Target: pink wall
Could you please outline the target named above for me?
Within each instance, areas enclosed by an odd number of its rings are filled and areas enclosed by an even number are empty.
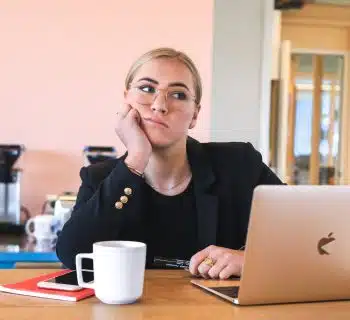
[[[81,151],[84,145],[114,145],[121,148],[113,132],[114,120],[113,114],[122,98],[124,76],[133,60],[144,51],[161,46],[170,46],[187,52],[197,64],[203,77],[204,91],[202,114],[197,129],[191,134],[202,141],[208,140],[209,133],[212,31],[213,0],[192,1],[184,0],[170,1],[158,0],[148,1],[132,0],[122,1],[108,0],[102,1],[72,0],[2,0],[0,14],[0,106],[1,110],[0,143],[23,143],[27,149],[19,164],[24,170],[22,181],[22,198],[33,214],[38,213],[46,194],[55,194],[68,190],[76,191],[80,183],[78,172],[83,163]]]

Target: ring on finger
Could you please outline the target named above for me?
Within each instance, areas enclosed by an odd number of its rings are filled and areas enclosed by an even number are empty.
[[[205,264],[211,267],[213,267],[215,263],[213,259],[209,257],[208,257],[206,258],[205,258],[204,262],[203,260],[204,264]]]

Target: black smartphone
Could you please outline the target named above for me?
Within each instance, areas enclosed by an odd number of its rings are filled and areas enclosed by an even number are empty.
[[[53,278],[38,282],[38,287],[47,289],[51,289],[69,291],[78,291],[82,289],[78,284],[76,271],[74,270],[62,275]],[[83,278],[84,282],[92,282],[94,279],[94,274],[92,270],[83,270],[82,273]]]

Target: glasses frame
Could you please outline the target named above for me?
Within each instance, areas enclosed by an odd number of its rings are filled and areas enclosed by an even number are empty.
[[[153,100],[151,104],[156,100],[160,92],[164,92],[165,101],[167,101],[168,97],[168,93],[171,88],[172,87],[166,87],[168,88],[161,89],[154,87],[155,91]],[[188,89],[184,88],[183,88],[188,94],[190,98],[190,100],[198,104],[195,95],[192,94]],[[137,89],[140,90],[138,86],[141,84],[131,83],[130,83],[128,91]],[[147,95],[147,92],[143,92],[146,93]],[[145,84],[146,86],[146,83]]]

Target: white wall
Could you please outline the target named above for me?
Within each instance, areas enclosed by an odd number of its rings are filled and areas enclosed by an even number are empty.
[[[270,90],[272,49],[273,5],[273,0],[216,0],[214,10],[213,69],[212,84],[211,137],[212,141],[249,141],[262,152],[265,162],[268,157]]]

